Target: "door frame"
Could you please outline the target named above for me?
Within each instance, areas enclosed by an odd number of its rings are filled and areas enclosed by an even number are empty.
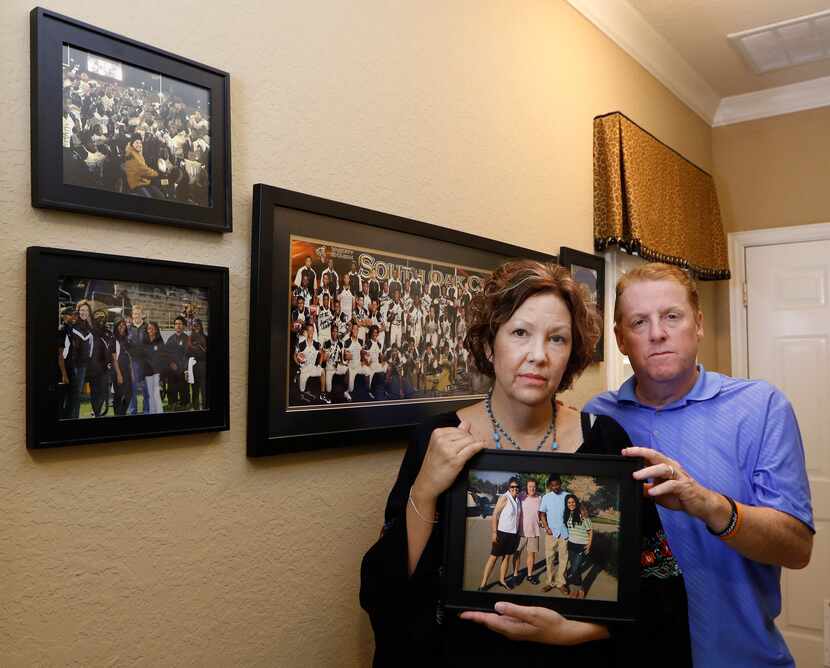
[[[728,233],[729,266],[731,271],[729,287],[731,364],[731,376],[748,378],[748,330],[745,299],[746,289],[746,275],[745,252],[748,247],[812,241],[830,240],[830,222],[774,228]]]
[[[641,264],[647,262],[637,255],[626,253],[620,250],[616,246],[612,246],[604,254],[606,265],[604,306],[604,323],[603,321],[605,347],[604,355],[606,390],[618,390],[621,385],[631,374],[626,375],[624,365],[625,357],[619,351],[616,341],[614,326],[613,309],[616,297],[616,284],[624,272],[624,265]]]

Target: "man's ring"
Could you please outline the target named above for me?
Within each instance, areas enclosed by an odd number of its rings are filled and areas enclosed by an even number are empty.
[[[669,470],[669,475],[668,479],[672,480],[676,479],[676,472],[672,465],[667,465]]]

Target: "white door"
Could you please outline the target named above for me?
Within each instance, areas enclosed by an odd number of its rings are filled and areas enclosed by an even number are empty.
[[[811,489],[816,530],[811,564],[800,571],[782,570],[783,603],[781,616],[777,620],[799,667],[811,668],[826,665],[823,652],[824,610],[830,598],[830,240],[745,247],[745,272],[747,288],[747,345],[749,378],[767,380],[781,389],[793,404],[802,434]]]

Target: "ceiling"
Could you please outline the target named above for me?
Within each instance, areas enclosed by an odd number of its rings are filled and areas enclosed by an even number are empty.
[[[728,35],[830,10],[830,0],[566,0],[569,4],[636,60],[713,127],[830,105],[830,59],[806,63],[764,73],[755,73],[728,39]]]
[[[739,54],[729,43],[726,35],[830,9],[830,0],[627,0],[659,34],[661,34],[722,98],[800,82],[830,75],[830,59],[755,75]]]

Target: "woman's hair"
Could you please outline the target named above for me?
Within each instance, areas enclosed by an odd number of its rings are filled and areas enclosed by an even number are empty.
[[[556,264],[523,259],[506,262],[496,269],[486,282],[482,291],[476,294],[471,303],[471,316],[465,343],[479,371],[492,378],[495,374],[493,364],[488,355],[488,350],[492,351],[498,330],[530,296],[549,292],[559,296],[565,303],[572,318],[572,350],[557,392],[566,390],[591,362],[595,348],[601,332],[601,319],[595,307],[588,302],[585,289],[575,281],[568,270]]]
[[[122,319],[117,320],[114,327],[114,334],[116,339],[120,339],[128,337],[129,332],[129,325],[126,319]],[[119,330],[122,324],[125,326],[125,331],[123,335],[119,335]]]
[[[75,308],[77,315],[76,324],[80,326],[87,326],[92,327],[93,312],[91,306],[88,301],[82,300],[77,303]],[[85,320],[80,317],[81,308],[85,306],[87,308],[88,318]]]
[[[156,336],[159,340],[163,337],[161,337],[160,329],[158,323],[154,321],[150,321],[148,324],[148,338],[149,336],[149,326],[153,326],[155,328]],[[150,340],[151,344],[155,339],[151,338]]]
[[[368,332],[370,341],[374,339],[374,335],[380,331],[378,326],[376,325],[371,325]]]
[[[578,497],[572,494],[567,494],[564,507],[563,520],[566,526],[570,518],[572,525],[582,525],[582,519],[581,505]],[[575,501],[576,505],[572,512],[568,507],[568,502],[572,497]]]

